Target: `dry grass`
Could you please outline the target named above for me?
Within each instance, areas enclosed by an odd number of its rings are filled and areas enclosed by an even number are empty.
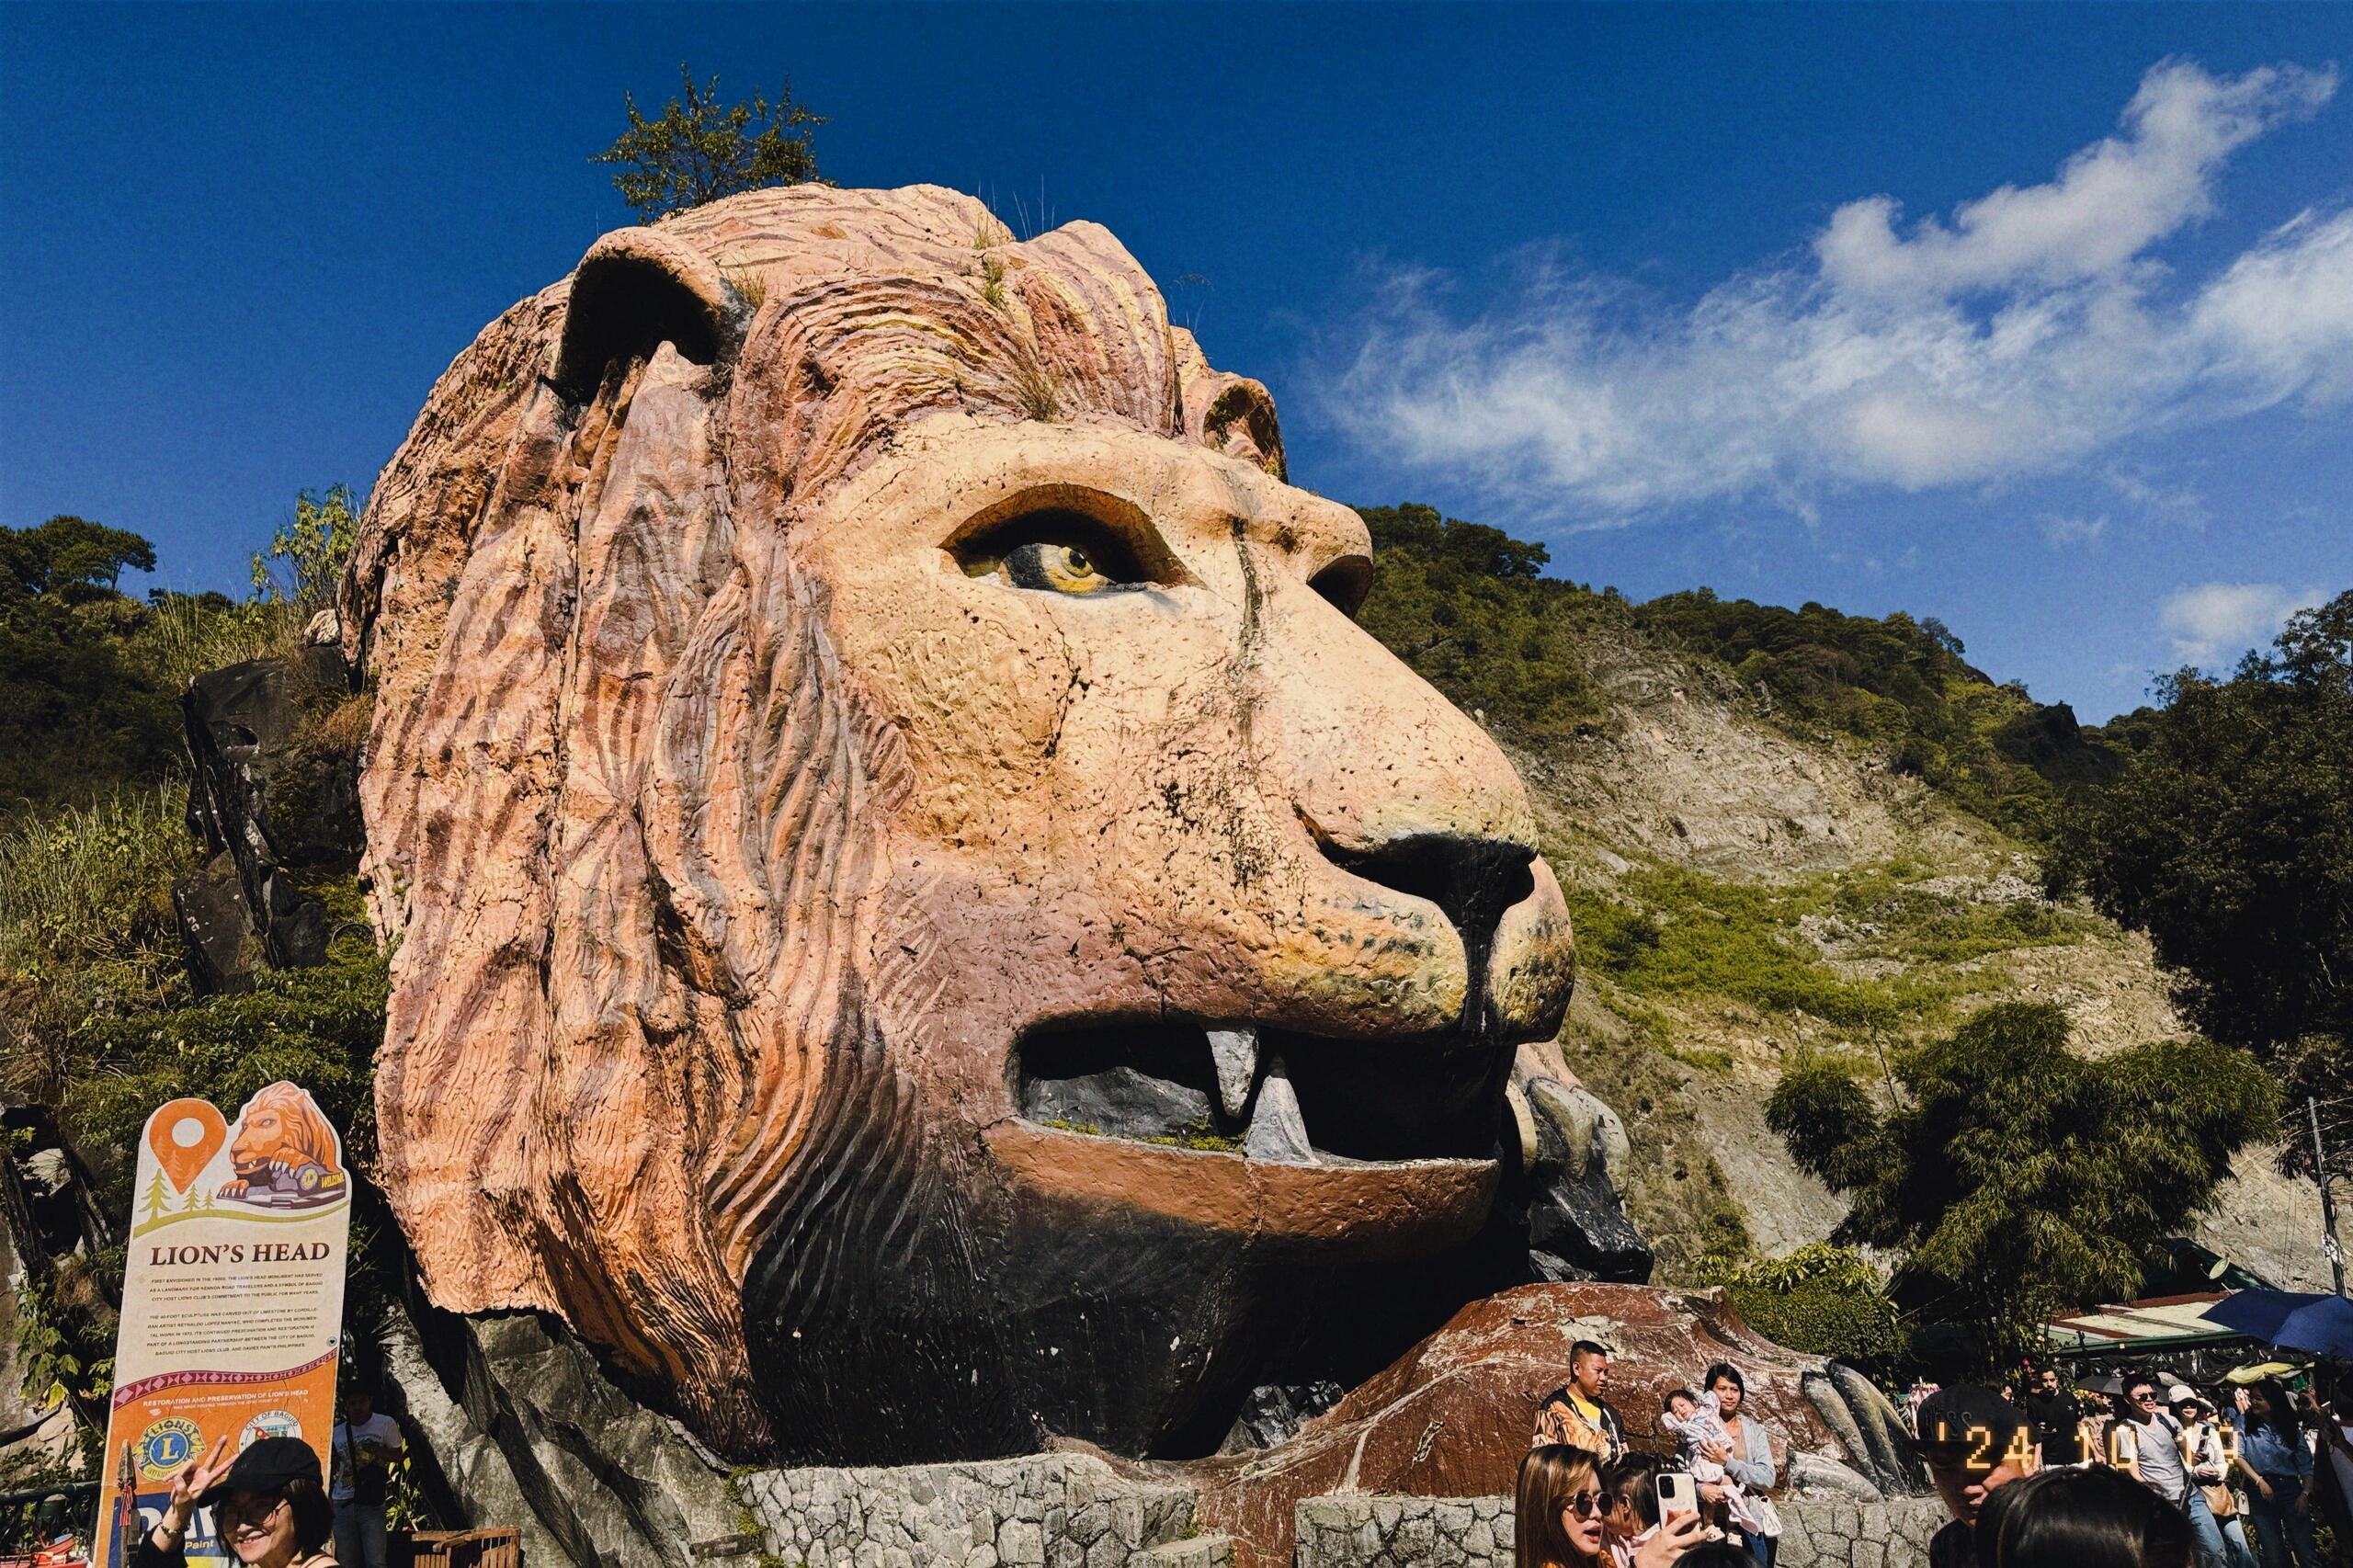
[[[768,296],[768,288],[764,275],[756,268],[743,267],[725,273],[726,280],[755,312],[765,304]]]
[[[1050,372],[1034,358],[1026,358],[1013,374],[1012,386],[1017,404],[1028,417],[1038,422],[1053,422],[1061,416],[1060,392]]]
[[[984,303],[1002,312],[1008,304],[1005,283],[1006,269],[1004,260],[993,253],[997,246],[1010,242],[1010,232],[991,216],[983,212],[977,222],[973,243],[983,279],[981,296]]]
[[[301,630],[294,607],[289,603],[252,601],[229,605],[188,596],[176,596],[158,603],[131,639],[132,654],[171,688],[181,687],[195,676],[255,658],[289,653],[298,642]]]

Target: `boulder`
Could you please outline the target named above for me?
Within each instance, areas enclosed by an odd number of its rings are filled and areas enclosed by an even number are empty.
[[[632,1401],[608,1379],[592,1353],[556,1320],[527,1312],[465,1318],[421,1309],[390,1313],[383,1327],[384,1370],[404,1428],[426,1464],[427,1492],[473,1527],[514,1527],[523,1533],[524,1560],[537,1568],[700,1568],[740,1535],[741,1504],[726,1467],[676,1424]]]
[[[1542,1279],[1589,1278],[1625,1283],[1647,1283],[1654,1263],[1653,1252],[1625,1213],[1620,1186],[1631,1146],[1619,1116],[1574,1079],[1549,1046],[1522,1050],[1516,1077],[1536,1132],[1536,1156],[1527,1171],[1526,1224],[1534,1276]]]
[[[1347,1392],[1337,1383],[1324,1379],[1296,1385],[1269,1384],[1255,1389],[1245,1401],[1220,1452],[1239,1453],[1272,1448],[1295,1437],[1303,1422],[1337,1403]]]
[[[223,848],[200,869],[176,879],[172,890],[172,900],[194,987],[202,994],[228,994],[250,990],[262,951],[243,894],[234,857]]]
[[[296,872],[356,864],[362,840],[356,778],[347,762],[303,743],[303,723],[349,691],[349,672],[336,648],[306,645],[295,659],[257,658],[192,678],[182,700],[192,771],[187,813],[189,827],[215,851],[215,862],[176,885],[174,897],[195,979],[201,989],[238,989],[250,982],[246,936],[257,937],[261,957],[275,967],[300,967],[323,961],[329,927],[324,905],[302,890]]]

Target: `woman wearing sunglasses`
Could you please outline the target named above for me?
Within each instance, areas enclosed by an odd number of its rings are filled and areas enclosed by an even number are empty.
[[[1579,1448],[1547,1444],[1529,1449],[1520,1466],[1516,1494],[1515,1568],[1610,1568],[1604,1538],[1609,1501],[1593,1455]],[[1665,1568],[1703,1538],[1698,1515],[1678,1512],[1665,1518],[1634,1555],[1634,1568]]]
[[[337,1568],[325,1548],[333,1531],[333,1510],[324,1492],[317,1453],[297,1437],[263,1437],[249,1444],[230,1461],[225,1432],[210,1454],[191,1460],[172,1476],[169,1495],[160,1521],[139,1543],[129,1568],[187,1568],[186,1539],[199,1510],[209,1510],[217,1538],[245,1568]]]

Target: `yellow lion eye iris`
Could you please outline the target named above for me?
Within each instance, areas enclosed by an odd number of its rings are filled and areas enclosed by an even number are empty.
[[[1121,585],[1100,571],[1087,551],[1078,545],[1050,542],[1033,542],[1021,545],[1007,553],[1003,561],[1008,577],[1017,586],[1072,595],[1089,595]]]

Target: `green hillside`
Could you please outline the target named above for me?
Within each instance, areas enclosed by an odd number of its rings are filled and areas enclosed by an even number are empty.
[[[1486,526],[1445,518],[1431,506],[1360,507],[1376,541],[1376,589],[1365,607],[1364,624],[1441,690],[1515,733],[1538,740],[1597,717],[1601,708],[1578,652],[1595,636],[1632,631],[1719,671],[1736,685],[1754,715],[1801,740],[1850,744],[1877,750],[1896,771],[1922,778],[1963,808],[2032,840],[2047,835],[2057,801],[2067,790],[2116,778],[2124,758],[2078,725],[2065,705],[2042,705],[1964,662],[1962,642],[1938,621],[1896,613],[1881,619],[1849,616],[1812,602],[1796,610],[1720,597],[1705,586],[1632,604],[1614,591],[1539,575],[1549,552]]]

